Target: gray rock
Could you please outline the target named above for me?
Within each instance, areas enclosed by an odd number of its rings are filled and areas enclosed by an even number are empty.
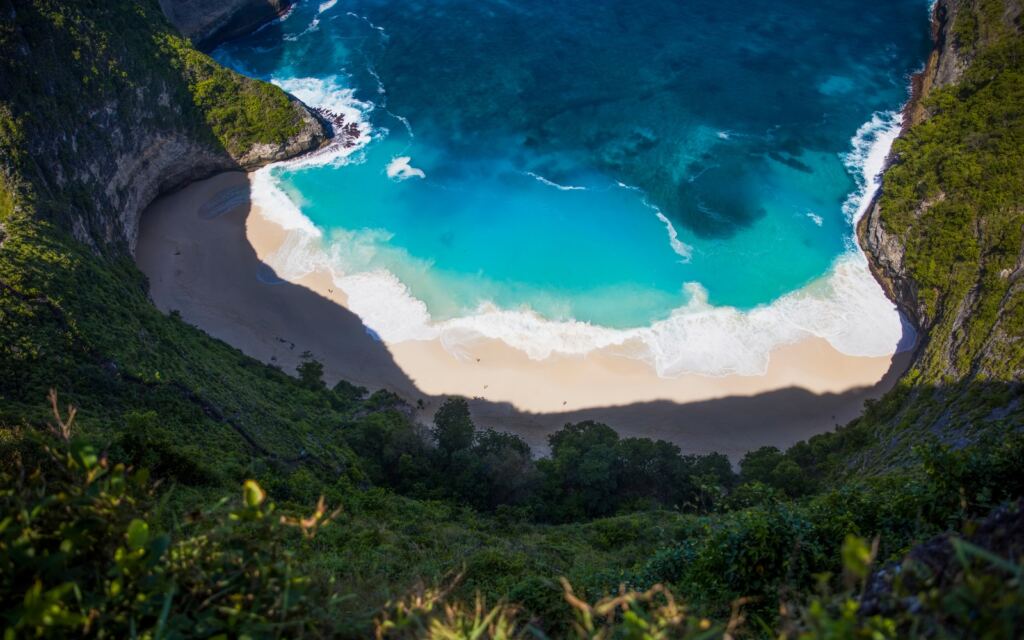
[[[281,15],[293,4],[293,0],[222,0],[214,2],[207,0],[159,0],[160,7],[171,23],[198,47],[209,48],[221,42],[240,36]]]

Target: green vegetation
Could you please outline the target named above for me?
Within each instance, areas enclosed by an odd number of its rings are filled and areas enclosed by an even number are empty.
[[[38,217],[55,221],[65,230],[78,229],[77,237],[103,247],[116,241],[109,226],[119,215],[117,195],[105,192],[112,186],[99,175],[112,176],[116,169],[83,171],[83,159],[103,165],[140,153],[132,144],[188,139],[200,150],[223,159],[226,167],[258,143],[280,144],[302,129],[302,113],[281,89],[229,71],[193,48],[165,22],[156,0],[80,0],[72,3],[54,0],[9,1],[0,2],[0,78],[0,149],[4,155],[0,173],[9,189],[24,191]],[[149,132],[150,138],[140,141],[140,132]]]
[[[1009,637],[1024,623],[1024,523],[1019,371],[1020,297],[1012,278],[1001,278],[1020,239],[1021,39],[990,2],[963,2],[954,31],[974,53],[963,85],[934,92],[927,105],[932,116],[899,144],[899,162],[885,178],[884,223],[902,236],[934,325],[925,354],[908,378],[851,425],[781,451],[765,447],[743,457],[737,475],[723,456],[685,456],[671,443],[621,438],[605,424],[570,424],[550,437],[550,456],[540,460],[514,435],[476,428],[462,399],[446,401],[427,430],[399,398],[341,382],[327,389],[321,365],[309,353],[293,375],[259,363],[151,305],[145,281],[110,228],[118,212],[84,166],[112,154],[126,122],[237,153],[293,132],[284,93],[223,70],[169,31],[153,1],[16,2],[1,2],[0,51],[0,362],[0,614],[6,637],[227,637],[320,636],[400,638],[686,638],[783,636],[788,638]],[[963,365],[947,371],[939,348],[954,343]],[[950,343],[949,326],[963,306],[968,327]]]
[[[671,443],[638,438],[622,439],[607,425],[590,422],[568,425],[549,437],[551,456],[535,461],[528,444],[516,435],[490,430],[475,430],[466,400],[452,397],[443,403],[435,416],[433,429],[427,438],[402,412],[393,409],[368,416],[346,431],[345,439],[374,483],[419,498],[455,500],[486,512],[516,513],[520,517],[549,523],[569,522],[642,510],[670,509],[682,512],[705,512],[713,509],[737,480],[725,455],[685,456]]]
[[[655,512],[551,528],[498,517],[492,521],[451,508],[412,503],[396,512],[402,500],[380,492],[336,491],[340,508],[329,509],[326,501],[286,501],[277,506],[256,481],[243,482],[242,500],[189,501],[190,511],[174,507],[173,492],[158,491],[146,470],[134,471],[116,458],[116,446],[99,447],[76,433],[74,408],[62,411],[53,395],[48,428],[9,431],[0,449],[0,614],[14,635],[123,637],[330,635],[361,636],[374,626],[379,637],[530,637],[714,637],[728,630],[749,635],[773,627],[788,637],[953,637],[968,630],[994,638],[1021,621],[1024,514],[1020,504],[1002,508],[986,520],[978,518],[1024,490],[1017,463],[1024,451],[1024,436],[999,434],[960,452],[936,445],[922,449],[921,472],[870,480],[788,504],[771,497],[752,507],[702,517]],[[404,561],[423,572],[431,552],[449,547],[465,560],[455,578],[432,577],[443,588],[407,586],[408,591],[376,600],[368,590],[371,581],[394,580]],[[913,542],[947,530],[963,533],[912,549],[900,572],[872,572],[874,564],[900,562]],[[566,567],[566,555],[576,555],[575,567]],[[573,576],[559,586],[558,575]]]
[[[957,20],[952,30],[954,45],[971,62],[959,83],[932,91],[923,102],[929,116],[894,144],[895,164],[885,173],[881,203],[882,221],[885,228],[903,240],[906,265],[926,314],[923,320],[929,331],[929,342],[917,368],[916,382],[929,384],[954,382],[977,374],[991,380],[1017,380],[1024,370],[1024,291],[1015,282],[1024,234],[1021,223],[1024,181],[1024,47],[1019,16],[1011,23],[1012,12],[1003,0],[957,0]]]
[[[271,84],[253,81],[216,63],[208,56],[195,50],[180,36],[164,32],[156,41],[169,60],[170,67],[183,70],[195,105],[218,140],[228,152],[237,157],[242,155],[255,144],[264,143],[282,144],[301,130],[301,122],[298,111],[282,90]]]

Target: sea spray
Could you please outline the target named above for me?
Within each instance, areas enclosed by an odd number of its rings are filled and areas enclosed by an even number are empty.
[[[858,130],[852,139],[852,149],[842,155],[842,160],[848,171],[855,179],[857,187],[849,196],[843,205],[843,212],[854,227],[869,207],[880,186],[880,178],[893,143],[899,135],[903,122],[902,111],[876,112]]]

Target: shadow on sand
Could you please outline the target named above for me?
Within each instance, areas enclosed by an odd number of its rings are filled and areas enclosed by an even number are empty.
[[[302,285],[284,280],[260,259],[246,236],[246,221],[251,212],[249,184],[242,173],[228,173],[190,186],[155,202],[143,215],[136,258],[141,269],[150,278],[152,299],[163,312],[178,310],[182,318],[257,359],[293,373],[306,349],[325,365],[325,378],[332,384],[340,378],[371,389],[388,388],[413,404],[422,403],[418,418],[426,424],[444,398],[424,394],[395,362],[389,350],[348,308]],[[737,460],[744,452],[766,445],[787,446],[857,418],[866,399],[878,397],[891,387],[910,363],[910,352],[897,356],[886,375],[877,384],[840,393],[817,394],[801,388],[787,388],[750,396],[736,396],[682,404],[660,401],[542,414],[521,411],[507,403],[476,399],[470,403],[477,425],[514,432],[525,438],[537,454],[547,452],[547,436],[571,421],[594,420],[609,424],[625,437],[646,437],[674,442],[686,453],[721,452]]]

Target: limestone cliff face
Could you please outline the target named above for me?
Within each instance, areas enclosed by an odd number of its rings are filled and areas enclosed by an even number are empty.
[[[229,72],[182,42],[166,23],[155,4],[139,3],[140,11],[125,10],[129,3],[72,3],[64,6],[59,21],[42,0],[13,5],[3,19],[10,27],[0,42],[0,132],[13,131],[11,138],[0,137],[0,176],[26,176],[21,185],[41,215],[68,230],[78,239],[101,252],[133,252],[141,212],[158,195],[220,171],[253,168],[318,148],[331,136],[327,125],[297,100],[274,88]],[[194,91],[197,82],[214,83],[225,98],[214,104]],[[263,106],[274,109],[275,129],[260,119],[245,121],[245,113]],[[233,105],[233,93],[251,101],[255,109]]]
[[[284,13],[293,2],[289,0],[224,0],[217,2],[206,0],[159,0],[161,8],[172,24],[199,47],[208,47],[249,32],[260,25]]]
[[[326,138],[325,126],[296,99],[291,102],[303,125],[299,133],[282,144],[257,144],[241,155],[235,156],[186,131],[144,126],[125,126],[110,121],[112,154],[93,159],[76,178],[81,183],[93,182],[105,186],[102,190],[110,209],[118,214],[107,220],[100,232],[103,243],[109,243],[124,240],[130,253],[134,253],[141,213],[157,196],[219,172],[240,169],[251,170],[272,162],[283,160],[318,148]],[[79,220],[73,230],[80,240],[96,244],[91,231]]]
[[[924,120],[926,115],[922,101],[933,89],[956,83],[962,76],[967,64],[966,56],[960,52],[951,31],[958,12],[958,6],[955,0],[939,0],[933,8],[932,25],[932,36],[935,43],[924,70],[914,76],[912,83],[912,97],[907,106],[905,128]]]
[[[904,240],[890,233],[882,223],[880,200],[877,196],[859,224],[858,233],[861,245],[868,256],[874,273],[888,295],[913,322],[920,329],[927,331],[932,320],[919,300],[917,283],[909,276],[904,261]],[[950,32],[957,10],[956,0],[938,0],[933,9],[932,21],[934,46],[924,69],[912,78],[912,96],[904,110],[904,131],[928,117],[922,102],[934,89],[957,82],[963,74],[966,62],[960,53]]]
[[[912,99],[906,107],[904,132],[893,151],[879,195],[859,225],[858,234],[874,272],[887,293],[918,326],[922,337],[909,380],[943,389],[971,381],[1019,388],[1024,375],[1024,234],[1021,224],[1021,204],[1024,200],[1024,122],[1020,110],[1024,72],[1024,3],[1020,0],[938,0],[933,15],[935,46],[924,70],[914,78]]]

